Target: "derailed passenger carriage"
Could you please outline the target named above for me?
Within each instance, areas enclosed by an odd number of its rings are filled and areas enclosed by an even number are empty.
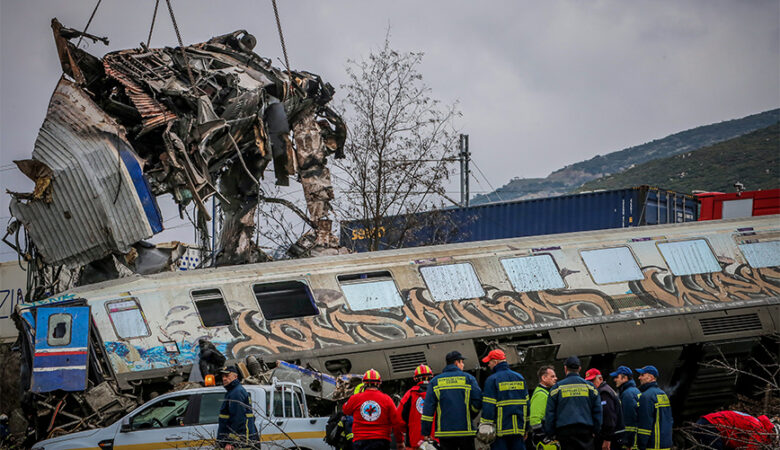
[[[698,363],[717,354],[739,359],[756,351],[757,343],[780,330],[780,223],[777,216],[541,236],[266,263],[126,278],[74,289],[50,299],[18,306],[30,391],[84,390],[89,366],[89,386],[113,378],[122,390],[144,385],[151,389],[183,379],[196,357],[199,339],[211,340],[229,359],[238,360],[252,354],[269,362],[282,359],[332,374],[380,370],[384,380],[408,379],[418,364],[425,363],[440,372],[446,351],[458,350],[467,357],[467,369],[478,369],[478,358],[496,345],[507,351],[508,360],[532,381],[537,367],[576,353],[586,366],[607,370],[619,365],[655,364],[661,371],[661,381],[674,395],[678,414],[694,413],[734,392],[734,377],[723,377]],[[72,373],[79,382],[60,386],[50,373]]]

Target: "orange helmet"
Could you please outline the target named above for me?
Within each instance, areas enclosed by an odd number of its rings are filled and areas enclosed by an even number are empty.
[[[373,369],[368,369],[370,370],[366,371],[362,379],[363,383],[367,384],[372,383],[376,384],[381,383],[381,378],[379,372]]]
[[[422,364],[415,369],[413,376],[413,378],[426,377],[432,377],[433,373],[429,366]]]

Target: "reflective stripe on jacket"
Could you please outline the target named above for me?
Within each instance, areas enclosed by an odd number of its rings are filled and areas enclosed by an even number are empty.
[[[453,364],[449,364],[444,368],[443,372],[432,379],[427,388],[421,420],[421,434],[428,437],[432,431],[434,415],[436,419],[435,434],[437,438],[464,436],[474,436],[476,431],[472,428],[472,416],[479,412],[482,406],[482,393],[475,378],[471,375],[460,370]]]
[[[551,390],[547,405],[544,423],[545,433],[549,436],[554,436],[557,428],[575,425],[590,428],[595,435],[600,431],[602,419],[602,409],[599,395],[594,385],[580,377],[578,373],[572,372],[567,374],[565,378],[554,385]]]
[[[632,447],[636,445],[637,417],[639,402],[639,398],[641,394],[634,380],[630,379],[619,387],[621,406],[624,423],[624,433],[621,441],[628,447]]]
[[[525,435],[525,424],[527,419],[528,393],[523,376],[511,370],[505,361],[495,365],[494,372],[485,382],[485,388],[483,392],[482,423],[495,423],[497,436],[516,435]]]
[[[242,442],[257,441],[258,437],[250,396],[237,379],[226,386],[227,391],[220,409],[218,424],[217,441],[221,446],[234,441]]]
[[[659,388],[656,382],[651,382],[640,386],[641,395],[639,399],[637,437],[637,445],[640,450],[649,449],[670,449],[672,445],[672,429],[673,421],[671,407],[668,396]]]

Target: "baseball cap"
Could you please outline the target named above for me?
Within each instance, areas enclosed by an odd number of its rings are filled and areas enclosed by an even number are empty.
[[[452,351],[447,354],[445,358],[447,364],[451,364],[452,363],[459,360],[465,360],[466,358],[458,351]]]
[[[220,368],[220,373],[225,374],[232,373],[230,372],[238,374],[239,373],[237,368],[234,366],[226,366],[221,369]]]
[[[648,373],[654,375],[656,378],[659,377],[659,372],[656,367],[651,365],[647,365],[642,368],[635,369],[638,374],[643,374]]]
[[[581,367],[580,359],[576,356],[571,356],[566,359],[564,364],[566,368],[577,369]]]
[[[597,369],[593,368],[587,371],[585,375],[585,380],[587,381],[591,381],[597,377],[597,376],[601,376],[601,372]]]
[[[631,369],[626,366],[619,366],[615,371],[610,373],[610,377],[615,377],[618,375],[625,375],[629,377],[629,378],[633,376],[633,373]]]
[[[499,349],[494,349],[489,352],[487,356],[482,359],[482,362],[485,363],[489,362],[491,360],[506,360],[506,357],[505,352]]]

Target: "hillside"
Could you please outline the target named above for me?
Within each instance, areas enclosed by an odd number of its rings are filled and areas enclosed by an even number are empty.
[[[740,137],[716,144],[705,148],[671,157],[653,160],[614,175],[606,176],[586,183],[577,190],[586,191],[600,189],[616,189],[647,184],[677,191],[690,192],[695,190],[734,192],[734,183],[739,181],[749,190],[776,188],[780,187],[780,124],[776,124]]]
[[[612,174],[616,174],[633,166],[657,159],[692,151],[735,138],[780,122],[780,109],[775,109],[746,117],[703,126],[681,132],[640,145],[602,155],[564,167],[543,178],[515,178],[492,193],[474,196],[470,204],[478,204],[499,201],[545,197],[564,194],[575,190],[584,183]]]

